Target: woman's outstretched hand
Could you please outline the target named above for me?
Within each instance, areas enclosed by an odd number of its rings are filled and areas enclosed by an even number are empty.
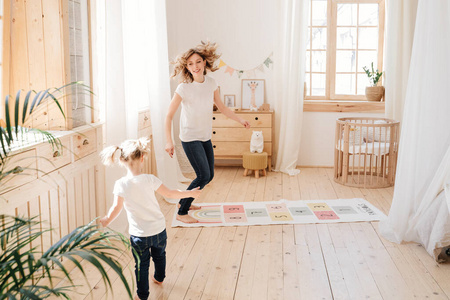
[[[165,150],[170,156],[172,159],[174,152],[174,146],[172,142],[168,142],[165,147]]]
[[[240,122],[244,127],[248,129],[249,127],[250,129],[250,125],[248,121],[247,120],[241,119]]]

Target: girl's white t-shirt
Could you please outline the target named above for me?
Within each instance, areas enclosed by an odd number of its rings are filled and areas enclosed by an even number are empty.
[[[190,83],[183,83],[179,84],[175,92],[180,95],[182,99],[181,104],[182,109],[180,119],[180,138],[182,142],[201,141],[207,141],[211,139],[212,131],[212,122],[214,98],[214,92],[218,86],[215,80],[207,75],[203,83],[194,82]]]
[[[162,184],[161,180],[150,174],[143,174],[135,176],[125,176],[117,180],[115,183],[113,194],[124,198],[124,207],[126,211],[129,224],[129,234],[134,236],[143,237],[152,236],[162,232],[165,228],[165,219],[158,202],[155,196],[155,192]]]

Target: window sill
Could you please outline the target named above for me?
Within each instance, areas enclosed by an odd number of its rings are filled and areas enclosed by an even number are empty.
[[[325,100],[304,100],[303,111],[306,112],[362,112],[381,113],[385,113],[385,102],[353,101],[347,101]]]

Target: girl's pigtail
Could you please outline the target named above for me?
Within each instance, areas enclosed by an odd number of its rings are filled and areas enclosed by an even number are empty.
[[[115,152],[121,148],[117,146],[110,146],[106,148],[100,153],[100,154],[102,161],[104,165],[110,165],[115,163],[114,158]]]
[[[138,139],[139,150],[142,152],[148,152],[150,149],[150,139],[146,137],[143,137]]]

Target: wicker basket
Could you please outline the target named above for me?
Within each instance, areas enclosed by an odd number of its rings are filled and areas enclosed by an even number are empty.
[[[383,86],[375,86],[371,87],[366,87],[365,91],[366,97],[367,100],[370,101],[381,101],[381,100],[384,96],[384,94],[385,90]]]
[[[368,188],[379,188],[392,186],[394,184],[398,151],[399,131],[399,122],[394,120],[379,118],[358,118],[339,118],[336,122],[335,152],[334,173],[334,178],[336,182],[348,186]]]

